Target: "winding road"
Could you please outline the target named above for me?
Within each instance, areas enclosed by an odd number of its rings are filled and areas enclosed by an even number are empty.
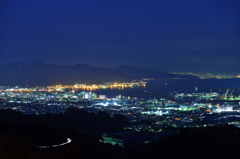
[[[49,146],[39,146],[36,148],[46,148],[57,147],[65,145],[71,143],[72,140],[69,138],[67,138],[67,141],[63,143],[55,145]]]

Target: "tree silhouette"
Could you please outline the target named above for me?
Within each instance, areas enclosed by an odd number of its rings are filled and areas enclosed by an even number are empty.
[[[30,153],[26,146],[18,140],[14,140],[11,145],[9,150],[8,151],[6,155],[6,159],[30,159]]]
[[[61,153],[59,157],[61,159],[82,159],[82,156],[78,146],[73,142],[69,144],[66,150]]]

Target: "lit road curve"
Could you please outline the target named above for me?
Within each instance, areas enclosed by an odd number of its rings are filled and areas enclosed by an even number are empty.
[[[55,145],[49,146],[39,146],[36,148],[46,148],[57,147],[65,145],[71,143],[72,140],[69,138],[67,138],[67,141],[63,143]]]

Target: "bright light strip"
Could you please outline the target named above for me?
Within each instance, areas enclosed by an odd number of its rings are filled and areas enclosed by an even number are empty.
[[[72,140],[69,138],[67,138],[67,142],[62,143],[60,144],[49,146],[39,146],[36,148],[44,148],[57,147],[65,145],[71,143]]]

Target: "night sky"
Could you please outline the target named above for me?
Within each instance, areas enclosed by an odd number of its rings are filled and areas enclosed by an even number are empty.
[[[40,60],[47,63],[64,64],[64,65],[71,64],[84,63],[95,66],[104,67],[116,67],[129,64],[155,70],[168,71],[214,72],[223,73],[240,72],[240,0],[143,0],[76,0],[77,1],[65,0],[1,0],[0,5],[0,65],[13,61],[30,62],[36,60]]]

